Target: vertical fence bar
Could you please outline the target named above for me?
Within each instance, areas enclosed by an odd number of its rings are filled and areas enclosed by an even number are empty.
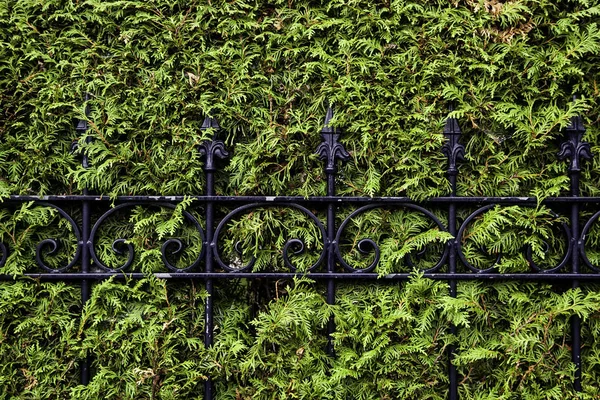
[[[582,392],[581,375],[581,318],[577,315],[573,315],[571,318],[572,344],[572,360],[575,365],[575,373],[573,386],[576,391]],[[579,208],[577,203],[573,203],[571,206],[571,224],[573,245],[574,249],[572,255],[572,273],[579,273],[579,255],[577,249],[579,226],[578,227]],[[579,287],[579,280],[572,280],[572,288],[575,289]]]
[[[89,247],[89,241],[91,225],[90,220],[90,203],[87,199],[82,202],[82,228],[81,269],[82,273],[89,273],[91,265]],[[86,386],[90,380],[90,375],[91,355],[86,353],[85,358],[81,366],[81,383]],[[90,296],[91,282],[87,279],[83,279],[81,285],[82,311]],[[76,129],[79,138],[86,134],[88,127],[87,120],[79,120]],[[82,168],[89,168],[89,158],[85,150],[82,157]],[[88,118],[90,114],[88,103],[90,95],[86,92],[85,99],[85,114]],[[83,195],[87,196],[90,192],[86,186],[83,190]],[[86,143],[89,143],[91,138],[86,137]]]
[[[337,160],[347,161],[350,156],[341,143],[338,142],[342,130],[330,126],[330,122],[333,117],[333,110],[331,106],[327,110],[324,125],[321,131],[323,141],[316,150],[322,160],[326,160],[325,172],[327,177],[327,196],[331,197],[335,195],[335,181],[337,170],[336,164]],[[327,212],[327,272],[334,274],[336,265],[335,256],[335,210],[336,204],[329,202]],[[327,351],[330,356],[334,356],[334,349],[332,335],[335,330],[335,325],[333,317],[328,321],[328,334]],[[335,305],[335,280],[332,278],[327,280],[327,304]]]
[[[443,134],[446,139],[446,143],[442,146],[442,151],[448,160],[447,174],[451,188],[450,197],[456,197],[456,180],[458,173],[457,161],[463,161],[465,148],[459,141],[461,133],[458,122],[455,118],[448,118],[444,127]],[[449,390],[449,400],[458,400],[458,380],[456,367],[453,362],[454,355],[456,350],[454,345],[448,347],[448,372],[450,385]],[[448,229],[450,234],[455,238],[457,234],[456,211],[456,203],[451,202],[448,207]],[[453,239],[449,244],[449,274],[456,274],[456,239]],[[449,281],[449,291],[451,297],[456,298],[457,292],[457,281],[453,279]],[[454,336],[457,332],[456,327],[453,323],[450,327],[450,331]],[[453,111],[451,106],[450,111]]]
[[[566,128],[567,140],[562,143],[558,157],[562,160],[568,158],[570,159],[568,170],[570,181],[570,193],[573,198],[577,198],[580,194],[579,183],[581,171],[581,162],[585,159],[591,159],[592,156],[589,143],[582,142],[581,140],[585,130],[581,117],[576,116],[571,119],[570,125]],[[575,365],[574,389],[577,391],[582,391],[581,377],[582,376],[581,351],[581,318],[577,315],[573,315],[571,319],[572,341],[572,360]],[[580,271],[579,264],[579,249],[580,241],[579,218],[579,205],[575,202],[571,204],[571,214],[570,219],[572,240],[571,238],[572,254],[572,273],[577,275]],[[572,281],[572,288],[575,289],[579,287],[579,281],[576,279]]]
[[[220,126],[215,118],[210,117],[206,117],[203,122],[201,129],[203,131],[210,129],[214,130],[213,139],[205,141],[200,145],[199,150],[201,156],[205,159],[204,168],[206,179],[206,196],[215,196],[214,185],[214,173],[216,170],[216,162],[215,157],[223,159],[229,156],[222,141],[217,139],[217,134],[220,130]],[[214,226],[214,203],[211,201],[207,201],[205,210],[206,214],[206,247],[205,272],[212,273],[214,268],[213,259],[213,250],[215,246],[213,242]],[[214,328],[213,315],[214,290],[213,285],[213,279],[206,279],[205,284],[207,295],[205,306],[205,334],[204,343],[207,348],[213,345],[213,332]],[[212,379],[209,377],[205,383],[205,389],[204,400],[212,400],[214,397],[214,387]]]

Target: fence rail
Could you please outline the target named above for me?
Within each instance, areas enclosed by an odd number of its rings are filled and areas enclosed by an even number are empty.
[[[224,143],[216,137],[220,127],[215,119],[207,117],[201,128],[216,131],[214,138],[203,143],[199,150],[204,159],[206,183],[205,196],[123,196],[115,198],[91,194],[86,189],[82,195],[58,196],[13,196],[4,200],[3,207],[12,208],[32,201],[35,206],[51,207],[63,220],[65,235],[73,235],[72,254],[66,265],[49,265],[44,259],[57,251],[65,239],[47,238],[40,241],[36,249],[36,270],[14,275],[3,272],[11,248],[0,242],[0,280],[11,280],[25,277],[51,281],[77,281],[81,283],[83,303],[89,299],[92,282],[111,277],[141,279],[148,275],[135,270],[135,249],[126,237],[115,238],[111,250],[127,259],[120,266],[106,265],[97,249],[97,239],[104,223],[121,212],[139,207],[174,210],[180,202],[191,200],[199,212],[181,211],[182,216],[198,238],[198,243],[190,243],[180,238],[172,237],[164,240],[160,251],[165,270],[153,273],[161,279],[203,280],[208,295],[205,307],[205,346],[213,344],[213,287],[215,280],[242,278],[250,279],[265,278],[281,279],[302,275],[327,282],[327,303],[335,304],[335,283],[342,280],[365,281],[396,281],[410,279],[411,272],[382,273],[378,270],[381,256],[380,245],[376,239],[361,237],[352,249],[366,258],[365,265],[353,266],[347,259],[348,244],[344,242],[344,232],[358,216],[375,210],[388,209],[418,214],[429,223],[429,229],[449,233],[449,239],[432,246],[423,246],[405,257],[407,265],[416,268],[415,261],[427,251],[437,250],[422,273],[426,278],[448,280],[450,296],[456,297],[458,280],[517,280],[566,282],[576,289],[581,281],[600,281],[600,265],[593,265],[586,252],[586,239],[600,215],[600,197],[581,197],[579,191],[580,167],[583,160],[591,158],[590,146],[581,140],[585,130],[579,117],[574,117],[566,131],[566,138],[557,157],[570,160],[567,169],[571,184],[569,196],[547,198],[542,201],[529,197],[459,197],[456,192],[456,180],[459,162],[463,159],[464,147],[459,141],[461,133],[456,119],[448,118],[443,133],[447,140],[441,150],[448,157],[447,172],[451,188],[449,195],[416,202],[406,197],[353,197],[336,195],[337,162],[349,160],[349,155],[339,141],[341,131],[329,125],[334,112],[329,108],[322,133],[323,141],[316,151],[324,161],[327,178],[327,195],[307,198],[292,196],[217,196],[214,189],[214,174],[217,169],[217,161],[228,156]],[[539,266],[530,248],[522,249],[530,270],[516,273],[500,272],[497,267],[502,255],[480,250],[492,261],[486,266],[473,265],[464,249],[470,226],[496,207],[510,206],[537,207],[540,203],[550,208],[563,243],[553,265]],[[284,267],[275,271],[254,270],[254,260],[231,262],[222,252],[223,236],[232,220],[257,210],[283,208],[302,214],[320,236],[320,243],[309,246],[299,238],[289,238],[280,249]],[[575,314],[572,318],[572,358],[576,367],[574,387],[581,392],[581,321]],[[451,359],[456,350],[451,346],[448,350],[450,359],[448,370],[450,386],[449,399],[458,399],[458,376]],[[195,255],[189,264],[182,266],[172,261],[172,256],[181,252],[186,246],[196,246]],[[293,263],[294,258],[309,251],[316,252],[308,267],[299,268]],[[90,381],[91,359],[82,360],[81,380],[85,385]],[[328,326],[328,351],[334,357],[334,347],[331,339],[336,327],[332,319]],[[205,399],[212,399],[215,394],[211,379],[205,383]],[[82,136],[87,130],[87,121],[80,121],[76,129]],[[341,207],[354,207],[342,218],[338,218]],[[84,154],[82,164],[88,168],[89,159]],[[242,250],[236,244],[233,249],[241,256]]]

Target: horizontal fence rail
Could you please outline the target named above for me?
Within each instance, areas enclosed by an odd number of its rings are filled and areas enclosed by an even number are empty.
[[[586,240],[600,216],[600,197],[580,197],[579,186],[581,162],[592,157],[589,144],[581,141],[585,130],[579,117],[574,117],[566,131],[566,138],[557,157],[570,161],[567,169],[571,184],[569,196],[539,199],[528,197],[459,197],[456,192],[456,179],[465,149],[459,140],[461,133],[456,119],[449,117],[444,128],[445,144],[441,150],[447,158],[447,172],[451,190],[448,196],[415,201],[405,197],[353,197],[336,195],[337,164],[350,158],[339,139],[342,131],[329,125],[334,111],[329,107],[322,132],[323,141],[316,151],[324,162],[327,179],[327,195],[314,197],[280,196],[220,196],[214,193],[214,176],[219,160],[229,157],[224,142],[218,139],[219,123],[209,116],[203,122],[202,129],[215,131],[213,139],[202,143],[199,150],[204,160],[206,190],[203,196],[122,196],[114,198],[89,193],[86,189],[82,195],[12,196],[3,200],[2,208],[15,211],[26,204],[30,207],[47,207],[61,221],[57,229],[63,231],[60,238],[42,238],[35,249],[35,265],[18,273],[7,273],[6,269],[11,247],[6,243],[0,243],[0,279],[6,281],[25,278],[53,281],[81,281],[82,299],[84,303],[89,299],[92,281],[110,278],[142,279],[150,273],[137,270],[136,250],[129,237],[114,236],[112,243],[99,243],[101,234],[113,219],[128,222],[121,216],[136,210],[167,211],[179,215],[187,230],[187,237],[166,234],[161,238],[160,253],[163,268],[150,272],[160,279],[203,280],[208,294],[205,311],[205,346],[213,344],[213,287],[215,279],[279,279],[304,276],[327,282],[327,303],[335,304],[336,281],[400,281],[409,279],[417,270],[424,277],[449,281],[449,295],[456,297],[458,280],[516,280],[565,282],[576,289],[581,281],[600,281],[600,266],[591,261],[586,248]],[[484,221],[487,213],[514,206],[537,210],[542,205],[549,209],[546,217],[553,226],[554,244],[541,243],[543,254],[556,253],[543,260],[529,244],[521,250],[527,267],[517,272],[502,270],[502,252],[474,247],[470,237],[475,225]],[[278,249],[282,262],[276,269],[257,268],[255,256],[240,243],[232,243],[231,234],[235,221],[258,212],[282,209],[301,215],[319,239],[319,243],[306,243],[303,238],[290,236]],[[399,212],[418,217],[424,233],[429,232],[439,237],[422,243],[402,257],[403,271],[380,271],[383,244],[367,232],[352,235],[357,220],[382,210],[389,213]],[[578,316],[572,316],[572,358],[576,367],[574,388],[581,391],[581,322]],[[452,360],[455,350],[452,346],[449,351],[449,399],[458,399],[458,376]],[[81,381],[87,385],[91,374],[91,360],[82,360]],[[336,356],[331,336],[336,330],[332,319],[328,326],[330,356]],[[205,385],[205,399],[212,399],[215,395],[212,381],[208,379]],[[105,260],[107,246],[121,261],[116,265]],[[69,254],[59,262],[47,261],[62,248]],[[80,121],[76,129],[83,136],[88,128],[86,121]],[[183,264],[180,259],[187,250],[193,249]],[[84,153],[82,163],[87,168],[90,162]]]
[[[450,207],[475,209],[455,225],[455,238],[448,241],[440,253],[436,265],[422,271],[424,276],[439,279],[529,279],[537,280],[578,278],[588,280],[600,279],[600,266],[589,261],[586,252],[586,235],[600,217],[600,212],[591,214],[581,221],[583,227],[574,241],[568,222],[560,222],[565,249],[559,264],[543,268],[539,267],[531,259],[529,248],[522,249],[529,263],[529,270],[522,272],[501,272],[493,265],[482,268],[474,267],[463,253],[462,244],[468,241],[465,233],[473,222],[489,211],[497,207],[519,206],[535,208],[539,202],[533,198],[458,198],[446,197],[429,199],[418,203],[405,198],[367,198],[321,197],[315,198],[252,196],[237,197],[219,196],[195,196],[192,208],[205,213],[207,204],[218,203],[220,208],[227,208],[230,212],[214,221],[215,236],[207,241],[206,220],[186,210],[182,211],[184,222],[195,228],[202,239],[193,245],[199,248],[202,254],[193,264],[183,267],[174,266],[168,259],[170,252],[177,253],[169,247],[188,246],[177,238],[165,238],[161,251],[165,269],[154,273],[165,278],[188,278],[287,277],[305,275],[318,279],[332,275],[339,279],[405,279],[413,275],[413,270],[405,273],[381,273],[377,270],[379,246],[375,241],[366,237],[358,245],[365,254],[372,253],[376,259],[365,268],[354,267],[346,262],[340,238],[353,218],[373,210],[400,210],[421,215],[431,220],[433,228],[441,232],[450,232],[450,227],[427,208],[432,207],[447,214]],[[5,208],[17,207],[26,202],[35,207],[45,207],[55,211],[58,217],[67,222],[74,239],[75,253],[66,265],[53,267],[46,264],[45,257],[49,256],[69,240],[50,238],[41,241],[36,250],[36,264],[32,269],[19,275],[51,280],[62,279],[104,279],[111,276],[136,277],[145,275],[136,273],[133,257],[136,249],[123,238],[115,238],[113,250],[117,253],[127,252],[129,258],[123,265],[116,267],[107,266],[96,252],[97,233],[108,220],[122,211],[130,211],[136,207],[175,210],[184,197],[130,196],[112,198],[82,194],[82,196],[12,196],[2,202]],[[322,245],[321,256],[315,264],[303,270],[297,269],[292,262],[292,255],[305,245],[299,239],[290,238],[281,250],[286,263],[285,268],[275,271],[253,270],[253,265],[237,266],[226,262],[220,250],[222,233],[233,218],[270,208],[285,208],[303,213],[318,229]],[[313,211],[326,208],[331,202],[336,206],[354,206],[354,210],[347,215],[341,223],[334,222],[333,241],[327,237],[326,227],[330,221],[318,217]],[[552,207],[558,204],[563,211],[568,211],[568,206],[583,204],[592,209],[600,209],[600,198],[555,197],[546,199],[540,203]],[[106,210],[84,227],[81,220],[71,216],[67,210],[83,209],[85,205]],[[575,254],[586,268],[582,271],[572,272],[569,262],[571,254]],[[1,244],[0,268],[4,267],[10,252],[9,244]],[[455,254],[463,271],[450,271],[448,267],[450,254]],[[325,254],[333,251],[334,268],[328,272]],[[86,251],[90,254],[91,262],[88,272],[81,269]],[[211,272],[207,270],[205,253],[209,253],[216,265]],[[11,274],[0,274],[1,279],[14,279]],[[562,215],[554,214],[557,219]]]

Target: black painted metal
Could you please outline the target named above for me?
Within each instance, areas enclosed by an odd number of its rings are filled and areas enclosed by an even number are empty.
[[[336,196],[337,161],[347,161],[351,157],[340,142],[341,130],[330,126],[334,111],[329,107],[321,133],[323,141],[316,151],[325,163],[327,195],[307,198],[295,196],[221,196],[215,194],[214,179],[218,161],[228,157],[224,142],[216,137],[221,128],[215,118],[207,117],[202,124],[202,131],[212,130],[215,135],[198,146],[204,162],[205,194],[193,197],[203,210],[204,222],[192,212],[182,211],[185,221],[197,231],[202,243],[185,243],[179,238],[167,238],[160,249],[165,270],[153,274],[162,279],[203,281],[208,295],[205,307],[205,343],[206,347],[213,345],[215,281],[229,279],[285,279],[305,275],[325,283],[327,288],[326,299],[328,304],[335,304],[335,281],[374,282],[400,282],[411,278],[411,273],[380,274],[377,270],[381,250],[374,239],[360,239],[356,246],[361,253],[369,253],[373,261],[366,267],[353,266],[345,257],[340,241],[345,231],[354,217],[374,209],[384,208],[399,209],[424,216],[439,230],[449,232],[453,237],[427,270],[422,271],[423,277],[448,281],[450,296],[457,296],[457,282],[465,280],[495,281],[503,280],[571,282],[574,289],[583,281],[600,282],[600,266],[593,265],[586,255],[585,240],[593,225],[600,217],[599,210],[579,229],[580,208],[587,207],[597,210],[600,206],[600,197],[580,197],[579,187],[582,161],[591,158],[590,146],[581,140],[585,130],[580,117],[574,117],[566,131],[567,138],[558,156],[570,160],[568,171],[571,183],[571,195],[543,199],[542,203],[563,210],[568,208],[570,223],[561,225],[567,250],[558,263],[547,268],[536,265],[529,249],[524,249],[531,271],[526,273],[498,273],[494,263],[479,269],[468,262],[462,248],[468,226],[494,207],[502,205],[538,206],[538,200],[530,197],[462,197],[457,194],[456,180],[465,149],[459,140],[461,134],[457,119],[448,118],[443,132],[446,141],[441,150],[448,160],[447,171],[450,188],[450,195],[417,202],[405,197],[376,198]],[[96,250],[98,232],[103,223],[120,212],[139,206],[158,209],[173,209],[188,196],[122,196],[111,199],[105,196],[89,194],[85,188],[82,195],[12,196],[4,201],[4,206],[9,207],[32,201],[37,205],[52,207],[70,227],[77,240],[75,255],[64,265],[50,266],[43,258],[58,250],[59,241],[51,238],[42,240],[36,248],[36,261],[39,271],[25,273],[17,277],[1,274],[10,250],[4,243],[0,243],[0,280],[33,279],[44,281],[70,281],[81,284],[82,304],[89,299],[92,282],[110,277],[140,279],[148,275],[135,271],[134,246],[124,238],[115,238],[112,249],[126,259],[121,266],[110,266],[102,261]],[[256,210],[270,208],[290,208],[303,214],[320,232],[323,251],[316,255],[314,264],[301,271],[295,266],[294,257],[306,251],[308,247],[300,238],[287,239],[281,250],[286,270],[276,272],[255,271],[253,258],[245,264],[231,262],[222,253],[222,241],[229,223]],[[576,369],[574,388],[581,391],[581,320],[575,315],[572,320],[572,339],[573,359]],[[456,369],[452,362],[456,349],[451,346],[448,350],[449,399],[458,400],[458,378]],[[171,258],[186,246],[197,246],[198,257],[182,267],[169,262]],[[342,222],[336,224],[336,211],[340,205],[356,207]],[[90,381],[90,358],[82,359],[81,380],[85,385]],[[335,328],[333,318],[328,325],[328,354],[335,356],[332,338]],[[211,379],[205,383],[205,399],[213,399],[216,391]],[[79,223],[65,211],[80,206],[82,218]],[[80,137],[85,137],[88,127],[83,119],[75,128]],[[447,210],[447,221],[442,223],[430,209]],[[457,211],[475,209],[461,222],[457,221]],[[226,215],[217,219],[215,205],[227,210]],[[326,221],[321,221],[314,209],[326,211]],[[89,160],[84,151],[82,164],[85,169],[89,166]],[[103,211],[92,221],[92,211]],[[235,249],[241,256],[243,251],[236,244]],[[451,333],[456,333],[456,327],[450,326]],[[414,265],[408,256],[407,265]],[[74,270],[80,264],[80,271]]]
[[[580,190],[579,185],[581,170],[581,163],[586,159],[591,159],[592,155],[589,143],[583,142],[582,137],[585,132],[585,128],[581,119],[578,115],[571,119],[571,124],[566,128],[567,139],[562,145],[558,157],[561,159],[569,158],[570,162],[568,169],[568,173],[570,178],[570,188],[571,196],[575,198],[580,197]],[[581,352],[581,318],[577,315],[573,315],[571,319],[572,335],[572,359],[575,366],[575,374],[574,387],[576,391],[582,391],[581,377],[582,375]],[[583,248],[583,244],[580,238],[579,223],[579,204],[573,203],[571,206],[571,211],[570,222],[571,226],[572,268],[572,273],[578,275],[580,272],[579,262],[580,252]],[[579,288],[579,279],[573,279],[572,284],[573,289]]]
[[[99,195],[47,195],[43,196],[21,195],[13,195],[3,200],[8,204],[28,202],[43,202],[62,203],[88,201],[95,203],[102,203],[117,204],[127,202],[135,202],[141,205],[162,202],[178,203],[186,199],[193,199],[200,203],[213,202],[236,204],[245,203],[271,202],[322,205],[332,202],[336,204],[382,204],[397,205],[415,203],[410,197],[364,197],[342,196],[315,196],[311,197],[289,196],[208,196],[204,195],[198,196],[123,196],[111,197]],[[535,206],[539,203],[538,199],[531,197],[460,197],[443,196],[421,200],[418,204],[425,205],[447,205],[453,203],[460,205],[526,205]],[[600,204],[600,197],[582,197],[558,196],[543,199],[540,204]]]
[[[206,117],[201,127],[202,131],[213,130],[214,134],[212,140],[206,141],[200,146],[199,150],[205,161],[204,167],[206,182],[206,196],[215,196],[214,187],[214,173],[217,169],[216,164],[217,159],[224,159],[229,155],[225,148],[224,142],[217,139],[217,135],[221,128],[216,119],[210,117]],[[204,245],[206,249],[206,257],[205,270],[208,274],[213,272],[213,262],[216,245],[213,239],[214,219],[214,204],[211,200],[205,203],[206,221],[206,241]],[[213,319],[214,311],[214,285],[213,279],[209,278],[205,280],[205,288],[207,293],[207,297],[205,305],[205,336],[204,340],[206,348],[212,346],[213,342],[214,323]],[[207,400],[212,400],[214,396],[214,386],[210,376],[205,383],[205,389],[204,398]]]
[[[91,245],[90,241],[91,207],[90,201],[82,200],[82,213],[81,238],[77,253],[74,258],[72,264],[77,262],[79,251],[81,255],[81,273],[87,275],[90,271],[91,263],[89,246]],[[86,385],[89,383],[91,375],[91,358],[90,354],[86,354],[81,365],[81,384]],[[90,298],[91,284],[90,279],[82,279],[81,285],[82,309]],[[86,134],[89,127],[86,120],[79,120],[76,129],[79,140]],[[85,97],[85,114],[89,119],[90,111],[89,103],[90,95],[86,92]],[[87,152],[84,151],[82,157],[82,168],[89,168],[89,160]],[[89,192],[88,188],[83,188],[83,196],[89,196]],[[90,143],[90,138],[86,137],[86,143]],[[38,264],[40,264],[39,251],[38,253]],[[74,147],[77,147],[77,143],[74,143]],[[75,224],[76,233],[78,229]]]
[[[335,127],[330,126],[330,122],[333,117],[333,108],[330,106],[327,110],[323,128],[321,134],[323,138],[323,142],[318,147],[317,152],[322,160],[326,161],[325,171],[327,178],[327,197],[335,196],[335,181],[337,170],[337,160],[346,161],[350,158],[349,154],[338,140],[341,134],[341,130]],[[335,258],[335,251],[336,247],[335,236],[335,212],[336,204],[331,202],[327,204],[327,240],[326,244],[327,254],[327,272],[331,274],[335,272],[336,263]],[[327,351],[329,355],[334,356],[334,348],[332,335],[335,331],[335,324],[332,316],[328,323],[328,338]],[[335,280],[332,278],[327,281],[327,304],[335,305]]]
[[[447,142],[442,146],[442,151],[448,160],[447,174],[451,188],[450,197],[455,198],[457,194],[456,181],[458,173],[458,162],[464,160],[465,147],[459,141],[461,133],[458,121],[454,118],[447,118],[443,132]],[[458,400],[458,377],[456,367],[453,362],[456,349],[454,345],[448,346],[449,384],[449,400]],[[456,207],[456,203],[448,203],[448,231],[453,237],[457,238]],[[458,244],[456,240],[449,241],[448,268],[450,274],[456,274],[456,250]],[[449,283],[450,296],[456,298],[457,294],[457,280],[451,279]],[[450,327],[451,334],[456,335],[458,330],[453,323]],[[452,111],[452,106],[449,110]]]
[[[376,281],[380,282],[405,281],[414,277],[414,273],[397,273],[382,275],[375,273],[357,272],[338,272],[334,273],[312,272],[215,272],[211,273],[203,272],[157,272],[152,274],[157,278],[173,280],[187,280],[192,279],[201,281],[211,279],[215,280],[238,279],[288,279],[304,276],[314,280],[324,280],[333,279],[337,281]],[[545,273],[541,272],[531,273],[458,273],[453,274],[441,272],[420,274],[424,278],[436,280],[446,280],[467,281],[471,280],[486,281],[504,281],[511,280],[524,281],[555,282],[559,281],[568,282],[574,280],[594,282],[600,281],[600,273]],[[94,280],[104,280],[112,277],[116,279],[141,279],[149,275],[138,272],[115,271],[113,272],[95,272],[87,274],[67,272],[61,273],[25,273],[16,278],[22,278],[43,281],[80,281],[85,279]],[[0,280],[14,280],[16,276],[5,274],[0,274]]]

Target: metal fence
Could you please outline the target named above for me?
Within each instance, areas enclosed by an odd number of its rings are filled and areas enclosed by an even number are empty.
[[[534,208],[539,204],[536,198],[510,197],[457,197],[456,182],[459,161],[463,161],[465,148],[459,141],[461,134],[457,119],[448,118],[443,133],[447,141],[441,150],[447,158],[447,173],[451,189],[449,196],[433,198],[417,203],[406,197],[353,197],[336,195],[337,163],[351,158],[339,141],[341,131],[328,124],[334,114],[329,108],[321,134],[323,141],[316,151],[324,162],[327,181],[327,195],[317,197],[271,196],[220,196],[215,194],[214,177],[218,160],[229,157],[224,142],[216,137],[203,143],[199,149],[204,161],[206,183],[205,194],[193,197],[203,210],[202,219],[185,210],[183,217],[192,224],[201,238],[201,251],[194,262],[182,268],[169,261],[169,254],[177,251],[187,244],[176,238],[167,239],[160,248],[165,270],[154,274],[159,278],[175,280],[199,280],[204,282],[208,295],[205,305],[205,346],[213,344],[213,285],[216,280],[240,278],[254,279],[261,278],[283,279],[301,275],[326,282],[326,299],[328,304],[335,304],[336,282],[343,280],[366,281],[400,281],[410,279],[411,272],[382,275],[377,269],[380,259],[380,249],[376,241],[367,238],[360,240],[357,246],[362,253],[370,253],[371,258],[367,266],[353,267],[344,257],[341,237],[349,222],[359,214],[382,208],[400,209],[419,214],[430,220],[433,227],[449,233],[453,238],[440,247],[440,252],[432,265],[422,272],[425,278],[448,280],[450,296],[456,297],[458,280],[517,280],[566,282],[576,289],[581,281],[600,281],[600,266],[592,265],[586,254],[585,237],[599,216],[600,197],[580,197],[579,181],[582,161],[591,158],[590,145],[581,140],[585,130],[580,117],[572,118],[558,157],[569,161],[570,196],[545,198],[543,204],[560,212],[570,223],[561,223],[561,235],[565,238],[564,251],[555,265],[546,268],[536,264],[529,250],[526,256],[531,271],[520,273],[499,273],[494,262],[484,268],[473,265],[463,251],[464,236],[468,226],[494,207],[515,205]],[[60,196],[12,196],[3,203],[8,207],[28,202],[53,208],[68,222],[77,241],[73,257],[66,265],[59,267],[46,265],[44,255],[55,251],[60,244],[57,239],[43,239],[36,248],[36,259],[39,272],[25,272],[22,276],[49,281],[80,281],[83,303],[89,300],[92,282],[115,276],[141,279],[147,274],[129,271],[135,259],[133,246],[124,238],[115,239],[113,250],[126,255],[127,261],[117,268],[104,264],[97,250],[98,231],[106,220],[121,210],[138,206],[173,209],[186,198],[182,196],[121,196],[115,199],[89,194],[86,189],[82,195]],[[255,210],[275,207],[292,209],[303,214],[315,224],[321,236],[321,249],[310,267],[299,273],[290,259],[306,250],[301,238],[288,239],[281,250],[286,269],[274,272],[253,271],[253,259],[246,265],[234,265],[222,258],[220,239],[224,229],[233,218]],[[575,314],[572,318],[572,359],[576,367],[574,387],[581,392],[581,320]],[[456,349],[450,347],[448,372],[450,385],[449,399],[458,399],[458,376],[451,359]],[[81,379],[83,384],[90,382],[90,358],[82,362]],[[355,208],[341,223],[336,223],[336,214],[342,206],[350,206]],[[201,128],[217,132],[221,129],[215,119],[206,117]],[[0,267],[5,265],[10,249],[0,242]],[[212,399],[215,394],[211,379],[205,383],[205,399]],[[86,121],[81,120],[76,129],[82,136],[88,128]],[[446,220],[442,221],[430,208],[444,211]],[[471,210],[466,218],[456,218],[459,210]],[[225,208],[229,211],[223,216],[215,211],[216,206]],[[66,210],[78,209],[78,218],[72,218]],[[332,319],[327,327],[330,335],[336,330]],[[334,357],[334,350],[330,336],[327,350]],[[0,280],[12,280],[16,277],[0,274]],[[313,209],[320,209],[326,217],[318,217]],[[88,167],[88,158],[83,154],[83,166]],[[106,211],[92,213],[100,207]],[[584,214],[580,211],[584,206],[588,211]]]

